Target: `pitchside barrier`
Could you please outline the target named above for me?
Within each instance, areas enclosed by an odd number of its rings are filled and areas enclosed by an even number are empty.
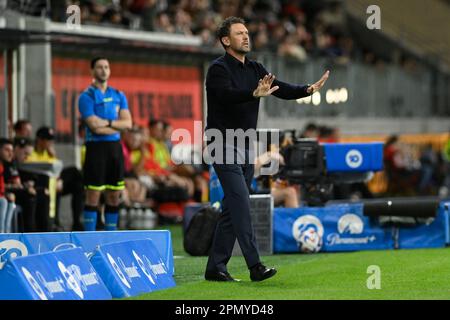
[[[0,272],[0,299],[5,300],[110,300],[112,296],[99,275],[88,260],[86,256],[80,248],[71,249],[34,255],[25,256],[10,260]]]
[[[440,248],[450,244],[449,208],[450,202],[439,202],[434,213],[426,217],[422,216],[408,216],[407,209],[400,217],[397,212],[393,215],[382,213],[378,216],[364,214],[364,203],[346,204],[331,204],[324,207],[305,207],[293,209],[281,208],[274,209],[273,234],[275,253],[294,252],[316,252],[320,251],[327,252],[391,249]],[[391,206],[390,200],[387,205]]]
[[[4,234],[0,235],[0,293],[0,299],[31,300],[35,299],[48,300],[85,299],[90,300],[128,297],[176,286],[173,277],[173,258],[170,231],[140,231],[138,232],[91,232],[24,234]]]
[[[93,255],[96,248],[101,245],[118,242],[149,239],[153,241],[171,276],[174,274],[174,268],[172,246],[170,231],[162,230],[151,230],[149,231],[125,231],[103,232],[45,233],[4,234],[0,234],[0,270],[10,258],[61,250],[70,248],[81,247],[89,259]]]
[[[102,245],[97,249],[91,259],[92,264],[99,274],[114,298],[121,298],[134,296],[167,288],[174,287],[175,283],[166,266],[157,251],[151,240],[137,240],[124,242]]]

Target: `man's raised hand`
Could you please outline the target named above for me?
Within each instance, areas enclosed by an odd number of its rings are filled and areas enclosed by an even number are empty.
[[[327,70],[320,80],[308,87],[307,92],[308,94],[312,94],[318,91],[323,87],[329,76],[330,72],[331,71]]]
[[[264,77],[264,78],[259,80],[258,85],[258,87],[254,90],[253,95],[256,98],[269,96],[274,92],[279,89],[279,86],[274,86],[272,89],[271,87],[275,78],[275,76],[269,73],[269,74]]]

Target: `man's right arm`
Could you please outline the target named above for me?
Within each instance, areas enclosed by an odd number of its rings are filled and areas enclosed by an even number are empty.
[[[256,99],[253,95],[253,90],[240,89],[232,87],[232,84],[229,73],[226,71],[225,67],[219,64],[215,64],[210,67],[207,75],[206,84],[206,88],[209,93],[211,93],[218,99],[222,102],[230,104],[237,104],[242,103],[249,102]]]
[[[84,94],[82,94],[79,99],[79,110],[81,114],[83,119],[86,123],[90,130],[94,133],[100,135],[108,135],[117,133],[118,131],[109,127],[108,128],[109,123],[108,121],[99,117],[95,115],[94,108],[94,103],[90,97]]]

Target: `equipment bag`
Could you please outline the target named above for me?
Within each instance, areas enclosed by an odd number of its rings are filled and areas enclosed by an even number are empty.
[[[192,218],[190,223],[184,235],[184,248],[186,252],[193,256],[207,256],[212,243],[220,211],[210,206],[200,209]]]

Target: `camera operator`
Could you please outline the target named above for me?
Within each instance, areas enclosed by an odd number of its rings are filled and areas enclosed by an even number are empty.
[[[299,185],[292,185],[286,180],[277,178],[274,182],[271,177],[261,177],[261,179],[268,178],[268,182],[266,185],[274,199],[274,206],[282,206],[286,208],[299,208],[300,198]],[[269,151],[265,152],[255,159],[255,177],[259,176],[262,167],[274,161],[278,162],[282,165],[286,164],[283,157],[280,153],[280,149],[276,144],[271,144]],[[292,144],[292,139],[285,134],[281,134],[280,137],[280,142],[279,146],[282,148]]]

